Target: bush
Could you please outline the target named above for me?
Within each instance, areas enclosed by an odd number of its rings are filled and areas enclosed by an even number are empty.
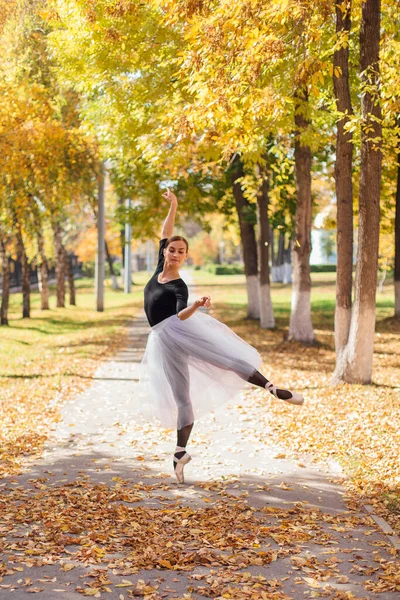
[[[95,262],[93,261],[87,261],[82,263],[81,270],[82,274],[84,277],[88,277],[90,278],[95,276]]]
[[[329,272],[336,273],[336,265],[332,264],[327,264],[325,265],[311,265],[310,270],[311,268],[311,272],[318,272],[316,273]]]
[[[120,260],[115,260],[113,263],[113,269],[116,276],[120,276],[121,274],[122,265],[122,261]],[[110,270],[109,265],[107,260],[105,263],[105,274],[106,276],[110,276]]]
[[[95,277],[95,261],[85,261],[82,265],[80,270],[85,277]],[[117,277],[121,275],[122,261],[115,261],[113,264],[114,271]],[[110,277],[110,270],[109,265],[107,259],[104,264],[105,272],[105,277]]]
[[[244,274],[244,266],[239,264],[208,264],[204,269],[211,273],[217,275],[227,275]]]

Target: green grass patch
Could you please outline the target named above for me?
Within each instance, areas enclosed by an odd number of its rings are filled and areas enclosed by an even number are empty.
[[[232,317],[236,314],[238,319],[245,318],[247,303],[247,295],[244,275],[219,275],[201,270],[191,271],[195,283],[198,287],[198,293],[210,295],[214,306],[218,308],[224,305],[228,315]],[[316,272],[311,274],[312,283],[311,296],[311,309],[313,325],[317,329],[333,331],[334,327],[334,316],[336,301],[336,273]],[[292,288],[290,284],[271,283],[271,294],[277,328],[287,328],[290,320]],[[376,314],[378,322],[392,317],[394,309],[394,299],[393,282],[388,280],[382,292],[377,294]]]

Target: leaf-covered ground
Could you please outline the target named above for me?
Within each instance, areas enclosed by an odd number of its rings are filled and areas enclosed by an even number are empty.
[[[294,418],[293,411],[282,403],[270,402],[269,410],[274,415],[271,421],[275,437],[295,454],[310,453],[317,461],[333,459],[340,463],[348,477],[347,486],[366,504],[373,504],[377,512],[386,518],[395,530],[400,532],[400,319],[393,319],[392,286],[388,285],[378,297],[376,334],[374,350],[373,383],[367,386],[343,384],[337,387],[330,384],[335,362],[333,324],[334,302],[334,283],[327,274],[314,275],[312,298],[312,314],[317,344],[306,346],[286,341],[289,312],[290,288],[276,285],[272,294],[278,328],[274,331],[260,330],[257,323],[245,320],[245,289],[239,280],[233,285],[203,285],[198,289],[199,293],[210,293],[214,302],[212,314],[230,326],[235,332],[257,348],[263,356],[265,375],[278,385],[291,387],[305,394],[306,403]],[[265,397],[262,391],[255,389],[248,393],[257,402],[264,403]]]
[[[181,496],[174,500],[171,496],[172,487],[165,473],[162,481],[155,483],[134,483],[115,476],[112,483],[93,483],[86,476],[54,487],[44,478],[32,481],[34,489],[16,489],[7,493],[0,502],[1,509],[7,516],[1,527],[2,551],[9,556],[7,563],[0,563],[0,587],[4,593],[13,592],[15,598],[22,591],[33,593],[48,592],[56,596],[63,592],[69,595],[125,599],[139,597],[149,600],[192,600],[203,598],[242,600],[290,600],[305,597],[339,600],[368,600],[378,594],[390,594],[384,598],[393,598],[400,585],[398,569],[384,542],[377,537],[369,519],[350,512],[337,514],[314,508],[300,502],[284,508],[271,506],[263,500],[255,508],[249,496],[264,486],[239,482],[234,479],[191,486],[205,502],[203,506],[190,504]],[[359,540],[361,528],[368,536],[368,546]],[[361,590],[361,595],[353,592],[354,588]]]

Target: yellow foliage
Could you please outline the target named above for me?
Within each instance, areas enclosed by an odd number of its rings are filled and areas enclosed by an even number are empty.
[[[79,240],[73,249],[73,250],[81,262],[95,261],[97,250],[97,244],[98,234],[96,225],[92,225],[85,231],[81,234]],[[106,240],[109,251],[112,256],[121,256],[121,245],[119,235],[111,231],[109,234],[106,230]]]

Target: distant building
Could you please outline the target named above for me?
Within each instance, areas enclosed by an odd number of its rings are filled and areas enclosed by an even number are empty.
[[[336,230],[326,230],[313,228],[311,232],[311,239],[312,249],[310,259],[310,264],[315,265],[337,264],[336,237]]]
[[[316,216],[314,220],[311,232],[311,239],[312,249],[310,259],[310,265],[318,265],[337,264],[336,233],[336,229],[326,228],[327,222],[336,219],[336,203],[331,203],[323,208]]]

